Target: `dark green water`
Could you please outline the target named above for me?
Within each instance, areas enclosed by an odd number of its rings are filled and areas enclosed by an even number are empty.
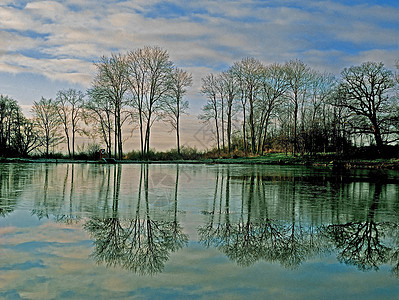
[[[72,164],[0,164],[0,299],[221,299],[399,299],[399,172],[379,171],[355,171],[340,173],[329,170],[302,167],[227,165],[94,165]]]

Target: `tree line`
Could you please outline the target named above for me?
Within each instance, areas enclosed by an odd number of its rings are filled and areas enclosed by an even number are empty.
[[[215,134],[215,146],[218,153],[225,152],[230,153],[239,150],[246,154],[261,154],[270,150],[290,152],[294,155],[299,153],[334,152],[343,152],[356,142],[374,144],[380,152],[385,145],[397,142],[399,138],[399,112],[398,95],[399,77],[384,67],[383,63],[369,62],[343,69],[339,80],[331,74],[318,72],[299,60],[292,60],[282,64],[266,64],[254,58],[244,58],[218,74],[211,73],[202,78],[201,93],[207,100],[199,118],[213,126]],[[145,157],[150,151],[151,128],[155,122],[162,120],[176,132],[176,147],[180,155],[180,116],[188,111],[189,103],[185,98],[188,89],[193,82],[191,73],[177,67],[170,59],[167,51],[158,47],[144,47],[122,54],[113,54],[101,57],[95,65],[96,73],[88,90],[84,92],[72,89],[58,91],[55,99],[43,98],[32,103],[32,118],[25,117],[16,101],[7,96],[0,95],[0,151],[6,156],[26,156],[36,152],[48,157],[60,143],[65,144],[70,158],[75,158],[77,134],[88,136],[104,145],[109,156],[122,160],[124,151],[123,146],[127,129],[139,131],[140,156]]]
[[[62,143],[66,144],[69,157],[74,158],[76,149],[75,144],[77,134],[84,135],[98,141],[105,146],[107,154],[121,160],[123,156],[123,144],[126,139],[122,134],[123,128],[138,129],[140,136],[140,147],[141,155],[145,156],[150,150],[150,138],[152,125],[157,121],[162,120],[171,126],[176,132],[176,141],[178,152],[180,152],[180,116],[188,111],[188,101],[184,99],[188,87],[192,85],[192,75],[186,71],[176,67],[170,59],[167,51],[157,47],[145,47],[140,49],[123,54],[113,54],[109,57],[102,56],[96,64],[96,74],[89,89],[84,93],[75,89],[63,90],[59,91],[55,99],[43,99],[33,102],[32,110],[33,118],[29,119],[23,117],[21,110],[16,101],[6,96],[1,96],[0,103],[5,107],[2,111],[0,123],[0,147],[3,153],[10,155],[15,154],[25,156],[36,150],[48,157],[56,146]],[[20,133],[22,127],[25,131]]]
[[[230,152],[234,149],[240,148],[246,153],[261,154],[270,149],[291,152],[294,156],[298,153],[335,152],[342,152],[359,140],[376,145],[379,152],[384,146],[398,141],[399,134],[398,77],[384,67],[383,63],[369,62],[343,69],[339,80],[332,75],[314,70],[299,60],[292,60],[284,64],[265,64],[255,58],[246,58],[236,62],[229,69],[217,74],[208,74],[202,81],[201,93],[207,97],[207,103],[203,108],[200,118],[214,124],[217,150]]]

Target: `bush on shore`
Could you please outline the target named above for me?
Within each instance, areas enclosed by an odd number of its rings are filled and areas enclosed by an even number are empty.
[[[124,159],[129,160],[140,161],[144,160],[155,161],[165,161],[188,160],[200,160],[204,158],[204,154],[200,151],[195,148],[189,147],[182,147],[180,150],[180,155],[176,149],[172,149],[164,152],[159,152],[152,149],[146,154],[142,155],[140,151],[132,151],[128,153],[124,156]]]

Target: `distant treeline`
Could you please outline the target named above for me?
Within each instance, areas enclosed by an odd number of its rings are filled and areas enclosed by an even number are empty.
[[[395,143],[399,136],[398,78],[381,63],[367,62],[359,66],[353,66],[342,71],[340,81],[330,74],[322,73],[312,69],[299,60],[293,60],[283,64],[265,64],[253,58],[246,58],[236,63],[227,70],[218,74],[210,74],[202,79],[202,93],[209,99],[200,118],[214,123],[218,151],[242,148],[246,153],[261,154],[269,149],[295,153],[336,152],[344,152],[354,145],[375,145],[378,151],[382,151],[385,145]]]
[[[344,153],[356,145],[373,145],[378,153],[382,153],[385,146],[395,144],[399,139],[399,77],[384,67],[383,63],[369,62],[343,69],[339,80],[332,75],[314,70],[299,60],[292,60],[284,64],[265,64],[255,58],[244,58],[219,74],[209,74],[202,78],[201,93],[208,99],[199,118],[213,127],[215,136],[215,152],[222,153],[262,154],[266,151],[281,151],[295,155],[299,153],[334,152]],[[6,96],[0,96],[0,156],[28,156],[34,153],[48,157],[60,143],[64,143],[67,147],[69,157],[74,158],[76,149],[75,141],[78,134],[91,137],[95,144],[105,145],[108,156],[123,159],[123,144],[127,137],[122,137],[122,128],[139,131],[140,156],[145,157],[150,153],[150,139],[152,124],[161,120],[169,124],[176,133],[176,151],[180,155],[180,117],[187,112],[189,104],[185,97],[187,90],[192,84],[192,75],[174,65],[167,51],[157,47],[145,47],[125,54],[113,54],[109,57],[102,56],[95,65],[97,71],[90,88],[84,92],[73,89],[59,91],[55,99],[43,99],[33,102],[31,118],[25,117],[16,101]]]

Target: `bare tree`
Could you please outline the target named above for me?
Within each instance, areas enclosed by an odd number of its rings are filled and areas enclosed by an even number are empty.
[[[22,113],[20,113],[16,116],[15,123],[14,133],[12,139],[13,148],[17,151],[18,155],[27,156],[33,151],[42,145],[42,142],[38,133],[32,121],[24,117]]]
[[[380,151],[384,144],[397,140],[397,138],[389,140],[391,133],[396,133],[392,127],[392,113],[398,105],[397,100],[393,97],[392,88],[395,86],[393,73],[385,68],[383,63],[370,62],[366,62],[359,66],[353,66],[348,69],[345,68],[342,74],[342,81],[339,85],[339,96],[340,100],[338,104],[348,109],[353,114],[349,120],[356,134],[357,133],[370,134],[374,137],[377,147]]]
[[[288,88],[287,77],[284,66],[277,64],[273,64],[266,66],[262,74],[261,85],[261,90],[259,94],[259,121],[257,153],[262,154],[263,150],[266,140],[268,132],[268,126],[272,117],[276,109],[283,99],[283,96],[286,92]]]
[[[220,122],[221,132],[220,130],[221,136],[222,146],[223,152],[225,149],[225,119],[224,121],[225,115],[225,103],[227,99],[227,94],[224,85],[222,74],[218,74],[216,78],[216,88],[218,92],[219,98],[219,102],[218,100],[220,113],[219,114],[220,118]]]
[[[212,118],[215,122],[216,136],[218,153],[220,154],[220,141],[219,118],[219,101],[217,97],[218,93],[218,87],[217,78],[213,74],[209,74],[204,78],[202,78],[202,84],[201,93],[206,96],[208,100],[206,105],[202,109],[203,113],[198,117],[205,121],[210,121]]]
[[[331,131],[330,124],[328,121],[331,98],[336,84],[336,81],[333,75],[317,72],[313,72],[313,74],[309,89],[309,112],[310,110],[308,129],[309,132],[307,141],[308,148],[311,152],[320,151],[320,150],[325,152],[328,143],[329,131]]]
[[[151,128],[155,120],[160,116],[159,112],[162,107],[162,103],[167,95],[170,75],[173,68],[173,64],[169,59],[169,55],[166,50],[156,47],[145,47],[128,53],[128,74],[127,78],[132,96],[132,106],[138,111],[141,143],[141,149],[142,155],[149,152],[150,146],[150,138]]]
[[[168,89],[167,96],[164,102],[164,118],[172,127],[176,131],[177,147],[178,154],[180,154],[180,118],[181,114],[185,113],[189,105],[188,101],[184,101],[183,98],[186,93],[186,88],[192,85],[192,75],[184,70],[176,68],[171,72],[170,80],[168,85]]]
[[[237,80],[235,76],[234,75],[233,70],[231,67],[229,70],[221,73],[220,78],[223,88],[225,92],[227,103],[227,109],[226,107],[227,113],[227,135],[228,151],[230,154],[231,150],[231,142],[232,128],[233,106],[237,93],[238,95]]]
[[[83,101],[84,96],[82,92],[74,89],[67,90],[58,91],[57,96],[56,103],[58,115],[61,120],[65,135],[68,150],[68,154],[70,158],[74,158],[75,152],[75,136],[79,129],[78,127],[78,123],[81,119],[82,115],[82,111]]]
[[[55,102],[51,98],[47,99],[43,98],[39,101],[34,101],[33,103],[32,112],[34,116],[34,122],[38,129],[42,133],[43,139],[43,145],[44,143],[46,157],[50,156],[49,155],[50,147],[54,147],[61,143],[63,139],[59,133],[59,128],[61,124],[60,118],[59,118]]]
[[[261,74],[264,68],[262,64],[259,60],[252,58],[246,58],[238,62],[236,62],[233,67],[233,71],[236,76],[238,80],[240,89],[244,115],[244,123],[243,127],[244,141],[245,144],[245,119],[246,115],[245,112],[248,108],[248,121],[250,133],[251,143],[251,149],[252,153],[256,153],[256,135],[255,112],[255,108],[256,102],[260,88],[261,84],[260,85]],[[246,106],[247,103],[249,107]]]
[[[103,87],[96,86],[89,90],[88,91],[88,99],[84,105],[84,118],[86,125],[94,126],[94,135],[100,134],[99,135],[106,145],[107,151],[108,156],[111,157],[112,147],[112,136],[114,132],[113,119],[113,109],[112,104],[108,100],[109,92]]]
[[[105,90],[108,94],[108,100],[112,103],[114,119],[114,136],[115,141],[114,146],[115,158],[122,159],[123,150],[122,147],[123,142],[122,137],[122,123],[123,125],[122,109],[125,104],[124,96],[128,88],[127,75],[127,62],[126,57],[120,54],[112,54],[110,58],[103,56],[97,64],[96,62],[97,73],[92,86],[100,86],[106,88]]]
[[[287,94],[288,98],[293,106],[293,143],[292,152],[295,157],[297,150],[297,131],[299,106],[304,100],[306,96],[308,85],[310,81],[310,68],[300,60],[290,60],[286,65],[287,77],[289,89]]]

